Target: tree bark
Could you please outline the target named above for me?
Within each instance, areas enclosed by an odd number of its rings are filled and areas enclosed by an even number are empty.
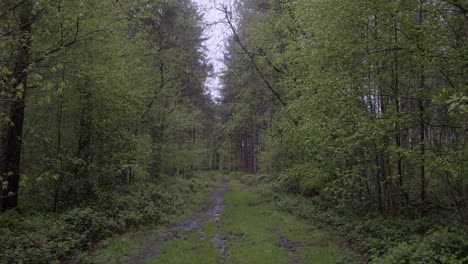
[[[30,52],[32,25],[33,18],[32,11],[32,1],[25,1],[18,9],[19,13],[18,42],[18,47],[15,59],[15,65],[12,77],[12,83],[9,93],[13,101],[10,106],[9,113],[10,123],[6,129],[6,137],[2,146],[2,152],[4,155],[4,159],[1,170],[2,180],[7,182],[7,187],[2,190],[0,200],[0,212],[17,207],[18,201],[20,177],[22,139],[25,109],[25,103],[27,86],[28,72],[31,62],[31,56]]]
[[[425,134],[424,113],[423,114],[424,110],[423,100],[421,99],[419,100],[420,122],[420,157],[421,161],[420,166],[420,197],[421,201],[420,214],[421,217],[425,215],[426,194],[426,187],[425,164]],[[422,78],[422,83],[424,83],[424,78]]]

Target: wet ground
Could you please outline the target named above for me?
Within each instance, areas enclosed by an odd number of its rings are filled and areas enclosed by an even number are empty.
[[[301,264],[314,263],[318,264],[337,263],[343,259],[344,251],[337,246],[332,235],[326,232],[316,230],[308,223],[291,215],[276,211],[267,197],[260,198],[254,191],[233,181],[222,178],[219,185],[210,193],[209,197],[193,215],[161,232],[149,236],[145,239],[137,253],[130,256],[120,263],[125,264],[217,264],[221,263],[232,264]]]
[[[165,231],[151,236],[144,242],[143,249],[122,263],[131,264],[141,264],[145,263],[149,260],[157,260],[162,252],[161,247],[165,241],[184,238],[191,232],[202,232],[202,225],[208,223],[215,223],[218,228],[221,226],[220,222],[221,216],[225,208],[223,201],[223,197],[229,190],[228,180],[221,178],[221,185],[216,187],[210,195],[209,199],[201,205],[201,209],[190,217],[174,225]],[[212,239],[223,256],[226,252],[225,248],[226,248],[225,242],[218,234]]]

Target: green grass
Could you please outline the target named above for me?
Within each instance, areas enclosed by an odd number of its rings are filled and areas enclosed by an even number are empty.
[[[166,242],[161,248],[162,253],[157,260],[146,260],[145,264],[191,264],[197,263],[204,264],[213,264],[220,263],[221,258],[214,244],[209,240],[202,240],[202,234],[196,231],[190,233],[186,239],[174,239]]]
[[[213,238],[218,232],[218,230],[215,223],[211,222],[202,224],[203,232],[206,238]]]
[[[280,237],[285,238],[290,241],[301,244],[294,255],[305,264],[329,264],[338,263],[344,259],[345,253],[334,241],[334,233],[317,230],[312,223],[287,213],[276,210],[272,204],[262,201],[259,194],[232,181],[231,186],[232,191],[224,196],[225,211],[222,216],[220,227],[214,222],[203,223],[200,230],[195,230],[186,234],[181,233],[173,239],[163,243],[160,249],[161,254],[153,259],[145,262],[147,264],[216,264],[220,263],[237,264],[288,264],[291,258],[287,249],[280,245]],[[127,255],[137,252],[145,237],[157,231],[153,230],[149,232],[142,232],[132,233],[117,237],[109,241],[107,245],[99,254],[101,263],[116,263]],[[199,208],[193,205],[206,199],[207,192],[200,192],[192,195],[192,202],[186,206],[187,213],[177,219],[181,219],[191,214],[194,209]],[[227,248],[228,258],[226,259],[221,255],[212,239],[216,237],[227,237]]]
[[[345,252],[333,242],[333,234],[329,232],[319,231],[312,228],[311,223],[286,213],[279,212],[270,205],[266,203],[262,203],[258,195],[253,192],[242,189],[239,184],[233,184],[233,192],[226,194],[225,198],[225,202],[227,209],[222,220],[225,224],[224,230],[225,234],[233,238],[229,244],[229,252],[233,261],[242,264],[248,264],[289,263],[288,251],[279,245],[279,240],[281,236],[293,242],[300,242],[304,247],[297,247],[296,256],[304,263],[314,263],[320,264],[337,263],[343,260],[345,256]]]
[[[336,245],[332,244],[325,247],[308,247],[303,250],[299,252],[300,258],[304,264],[311,264],[315,263],[326,264],[331,264],[340,263],[344,259],[344,255],[343,250]]]
[[[103,242],[104,247],[96,252],[93,261],[96,263],[102,264],[106,263],[110,264],[119,263],[119,261],[132,254],[137,252],[139,250],[139,246],[143,243],[146,236],[144,231],[137,232],[131,232],[118,236],[112,238],[108,240]],[[154,232],[154,230],[151,231]]]
[[[112,237],[102,242],[101,247],[92,254],[91,258],[93,263],[102,264],[113,264],[120,263],[127,258],[127,257],[140,251],[145,240],[150,236],[165,230],[167,226],[156,226],[144,228],[138,231],[130,232]],[[207,199],[209,191],[212,188],[217,184],[217,180],[213,181],[208,173],[204,173],[208,175],[198,175],[197,181],[202,184],[203,188],[191,194],[189,198],[182,209],[182,213],[173,215],[166,216],[169,223],[167,224],[175,223],[192,215],[194,211],[198,210],[201,203]]]
[[[226,194],[224,201],[227,209],[223,215],[224,229],[225,234],[229,236],[231,240],[228,245],[229,249],[229,253],[232,261],[243,264],[253,263],[251,264],[288,263],[288,252],[284,249],[278,247],[278,235],[266,229],[272,226],[271,221],[276,219],[265,214],[263,210],[259,211],[257,207],[249,207],[248,204],[257,200],[257,196],[253,193],[240,190],[238,186],[233,186],[234,192]]]

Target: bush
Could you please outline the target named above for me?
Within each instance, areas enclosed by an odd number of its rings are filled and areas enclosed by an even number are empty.
[[[440,264],[456,264],[468,263],[468,237],[466,233],[466,226],[455,226],[451,228],[444,227],[434,228],[442,225],[437,220],[427,218],[418,220],[402,219],[388,219],[377,217],[367,217],[357,216],[345,211],[340,211],[332,206],[328,206],[318,197],[306,197],[276,192],[275,195],[269,193],[268,196],[276,197],[275,204],[280,209],[311,220],[316,227],[331,229],[351,243],[355,249],[363,253],[367,253],[368,258],[372,259],[371,263],[382,264]]]
[[[96,242],[117,233],[121,233],[133,228],[142,226],[167,224],[174,215],[182,214],[186,205],[190,203],[190,194],[202,190],[208,186],[205,176],[196,176],[190,180],[177,178],[162,178],[159,184],[144,183],[125,186],[119,190],[111,193],[103,193],[95,205],[82,208],[75,208],[58,215],[37,213],[33,215],[23,215],[14,210],[6,212],[0,215],[0,239],[2,243],[0,250],[0,263],[26,263],[31,264],[60,263],[79,253],[88,249]]]
[[[282,188],[282,189],[295,194],[300,194],[306,196],[314,196],[320,194],[320,193],[326,182],[326,175],[322,172],[315,166],[311,164],[306,163],[306,164],[295,165],[281,173],[278,178],[278,181]]]
[[[380,264],[405,264],[409,263],[414,264],[462,264],[468,262],[468,236],[459,232],[456,232],[447,228],[430,232],[426,235],[422,236],[416,236],[410,240],[399,243],[388,250],[388,252],[381,257],[376,259],[371,263]]]
[[[261,184],[263,185],[270,184],[274,179],[271,175],[265,174],[259,174],[253,175],[237,172],[234,173],[230,173],[232,174],[228,177],[232,177],[238,180],[242,183],[248,185],[257,185]]]

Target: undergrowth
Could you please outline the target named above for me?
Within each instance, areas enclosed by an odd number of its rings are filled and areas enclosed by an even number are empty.
[[[258,190],[266,199],[270,200],[280,209],[310,220],[315,227],[333,230],[338,235],[348,241],[356,251],[360,253],[362,262],[381,264],[459,264],[468,263],[468,230],[466,225],[457,224],[443,219],[434,218],[410,219],[405,218],[389,219],[382,217],[356,215],[350,210],[343,208],[338,208],[322,200],[319,196],[309,197],[287,193],[277,188],[274,179],[267,175],[250,175],[239,173],[232,173],[235,177],[243,183],[249,185],[258,185]]]
[[[195,175],[189,179],[180,177],[163,177],[156,183],[137,183],[121,187],[112,192],[103,194],[95,204],[80,208],[75,208],[59,214],[37,212],[33,213],[20,213],[16,209],[0,214],[0,240],[2,244],[0,251],[0,263],[4,264],[17,263],[40,264],[47,263],[62,263],[73,258],[79,263],[87,263],[86,255],[81,253],[91,249],[100,241],[115,234],[122,233],[142,227],[154,226],[167,224],[172,222],[176,216],[183,214],[186,209],[191,206],[191,198],[195,193],[204,191],[213,181],[209,173]]]

